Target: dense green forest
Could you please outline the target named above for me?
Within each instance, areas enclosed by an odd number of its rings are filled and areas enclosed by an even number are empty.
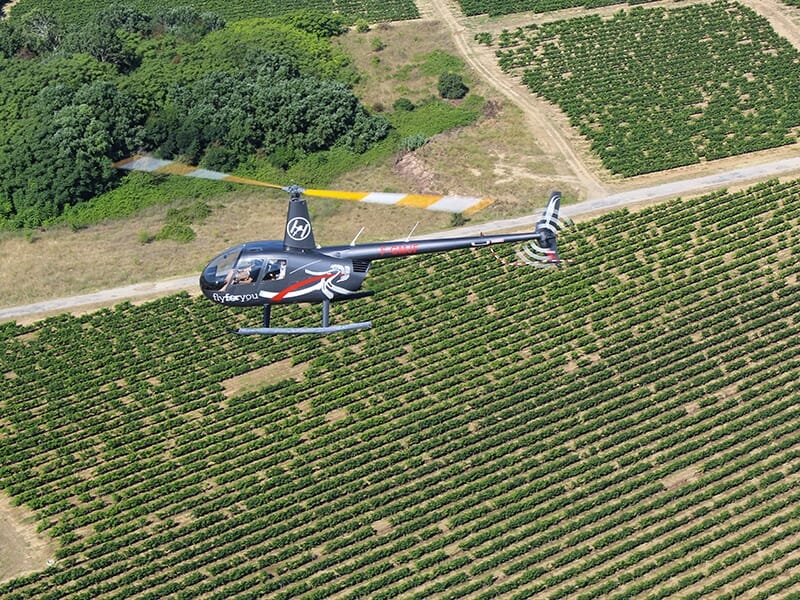
[[[414,0],[338,0],[334,3],[329,0],[287,0],[280,2],[273,0],[191,0],[166,3],[160,0],[127,0],[124,5],[149,13],[157,11],[166,5],[175,6],[192,4],[204,11],[211,11],[228,21],[267,16],[277,16],[305,9],[327,12],[336,11],[350,23],[360,18],[373,22],[382,22],[412,19],[420,16]],[[104,0],[63,1],[59,0],[21,0],[14,9],[14,17],[39,9],[47,11],[67,21],[79,22],[86,19],[109,4]]]
[[[217,15],[191,8],[170,8],[149,14],[116,4],[98,12],[81,25],[61,21],[39,9],[0,23],[0,175],[0,221],[11,226],[37,226],[57,216],[68,206],[78,204],[116,186],[119,177],[110,164],[142,149],[216,169],[234,169],[242,160],[258,153],[281,169],[310,154],[335,147],[359,154],[387,135],[390,126],[384,117],[369,114],[349,88],[357,76],[347,57],[332,47],[329,38],[344,32],[344,18],[304,10],[273,19],[252,19],[227,23]]]
[[[53,565],[0,585],[3,599],[192,598],[585,598],[784,598],[800,584],[800,315],[800,182],[769,182],[738,192],[655,206],[632,215],[622,210],[564,231],[561,251],[573,264],[552,270],[505,266],[484,249],[374,263],[368,284],[375,297],[335,305],[335,321],[373,320],[374,330],[328,337],[239,338],[226,330],[259,321],[259,309],[231,309],[182,294],[139,306],[125,304],[78,317],[63,314],[28,326],[0,325],[0,488],[33,511],[41,534],[59,541]],[[273,313],[279,325],[318,323],[318,308],[296,305]]]

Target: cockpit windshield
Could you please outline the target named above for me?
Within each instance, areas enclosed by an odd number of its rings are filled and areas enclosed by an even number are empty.
[[[240,245],[227,250],[214,259],[205,269],[201,277],[201,288],[209,290],[221,290],[226,286],[228,277],[239,259],[244,245]]]
[[[263,265],[263,260],[259,258],[252,258],[242,256],[239,260],[236,265],[227,278],[227,282],[228,286],[233,285],[242,285],[251,284],[257,282],[259,277],[260,272]]]
[[[286,276],[287,263],[286,259],[267,256],[263,254],[264,249],[259,247],[253,248],[242,245],[230,249],[217,257],[206,267],[201,278],[201,287],[206,290],[221,291],[226,291],[235,286],[254,284],[261,281],[280,280]]]

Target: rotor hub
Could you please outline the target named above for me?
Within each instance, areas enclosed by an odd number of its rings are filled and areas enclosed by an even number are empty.
[[[299,200],[301,195],[305,192],[305,188],[302,187],[296,184],[293,184],[288,186],[283,187],[283,190],[289,193],[291,200]]]

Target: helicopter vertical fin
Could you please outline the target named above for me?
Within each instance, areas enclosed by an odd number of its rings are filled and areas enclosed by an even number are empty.
[[[307,204],[305,199],[301,195],[302,190],[299,188],[288,188],[291,195],[288,209],[284,235],[284,245],[287,249],[308,250],[316,248],[316,243],[314,237]]]

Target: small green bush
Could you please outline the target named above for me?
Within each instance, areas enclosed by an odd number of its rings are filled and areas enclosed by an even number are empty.
[[[181,223],[167,223],[155,237],[154,239],[161,240],[171,240],[183,243],[190,242],[196,238],[196,232],[188,225]]]
[[[453,213],[451,217],[450,224],[451,227],[459,227],[464,226],[467,222],[469,220],[464,217],[463,213]]]
[[[382,51],[386,47],[386,43],[379,37],[375,37],[371,39],[370,44],[373,51],[378,52]]]
[[[404,97],[396,99],[393,105],[394,110],[399,111],[399,110],[406,111],[410,111],[414,110],[415,106],[411,100]]]
[[[438,85],[438,90],[441,97],[447,99],[462,99],[467,93],[469,91],[461,76],[451,72],[440,74]]]
[[[428,138],[421,134],[416,134],[411,136],[404,138],[401,142],[400,146],[402,150],[407,152],[412,151],[423,146],[428,142]]]

